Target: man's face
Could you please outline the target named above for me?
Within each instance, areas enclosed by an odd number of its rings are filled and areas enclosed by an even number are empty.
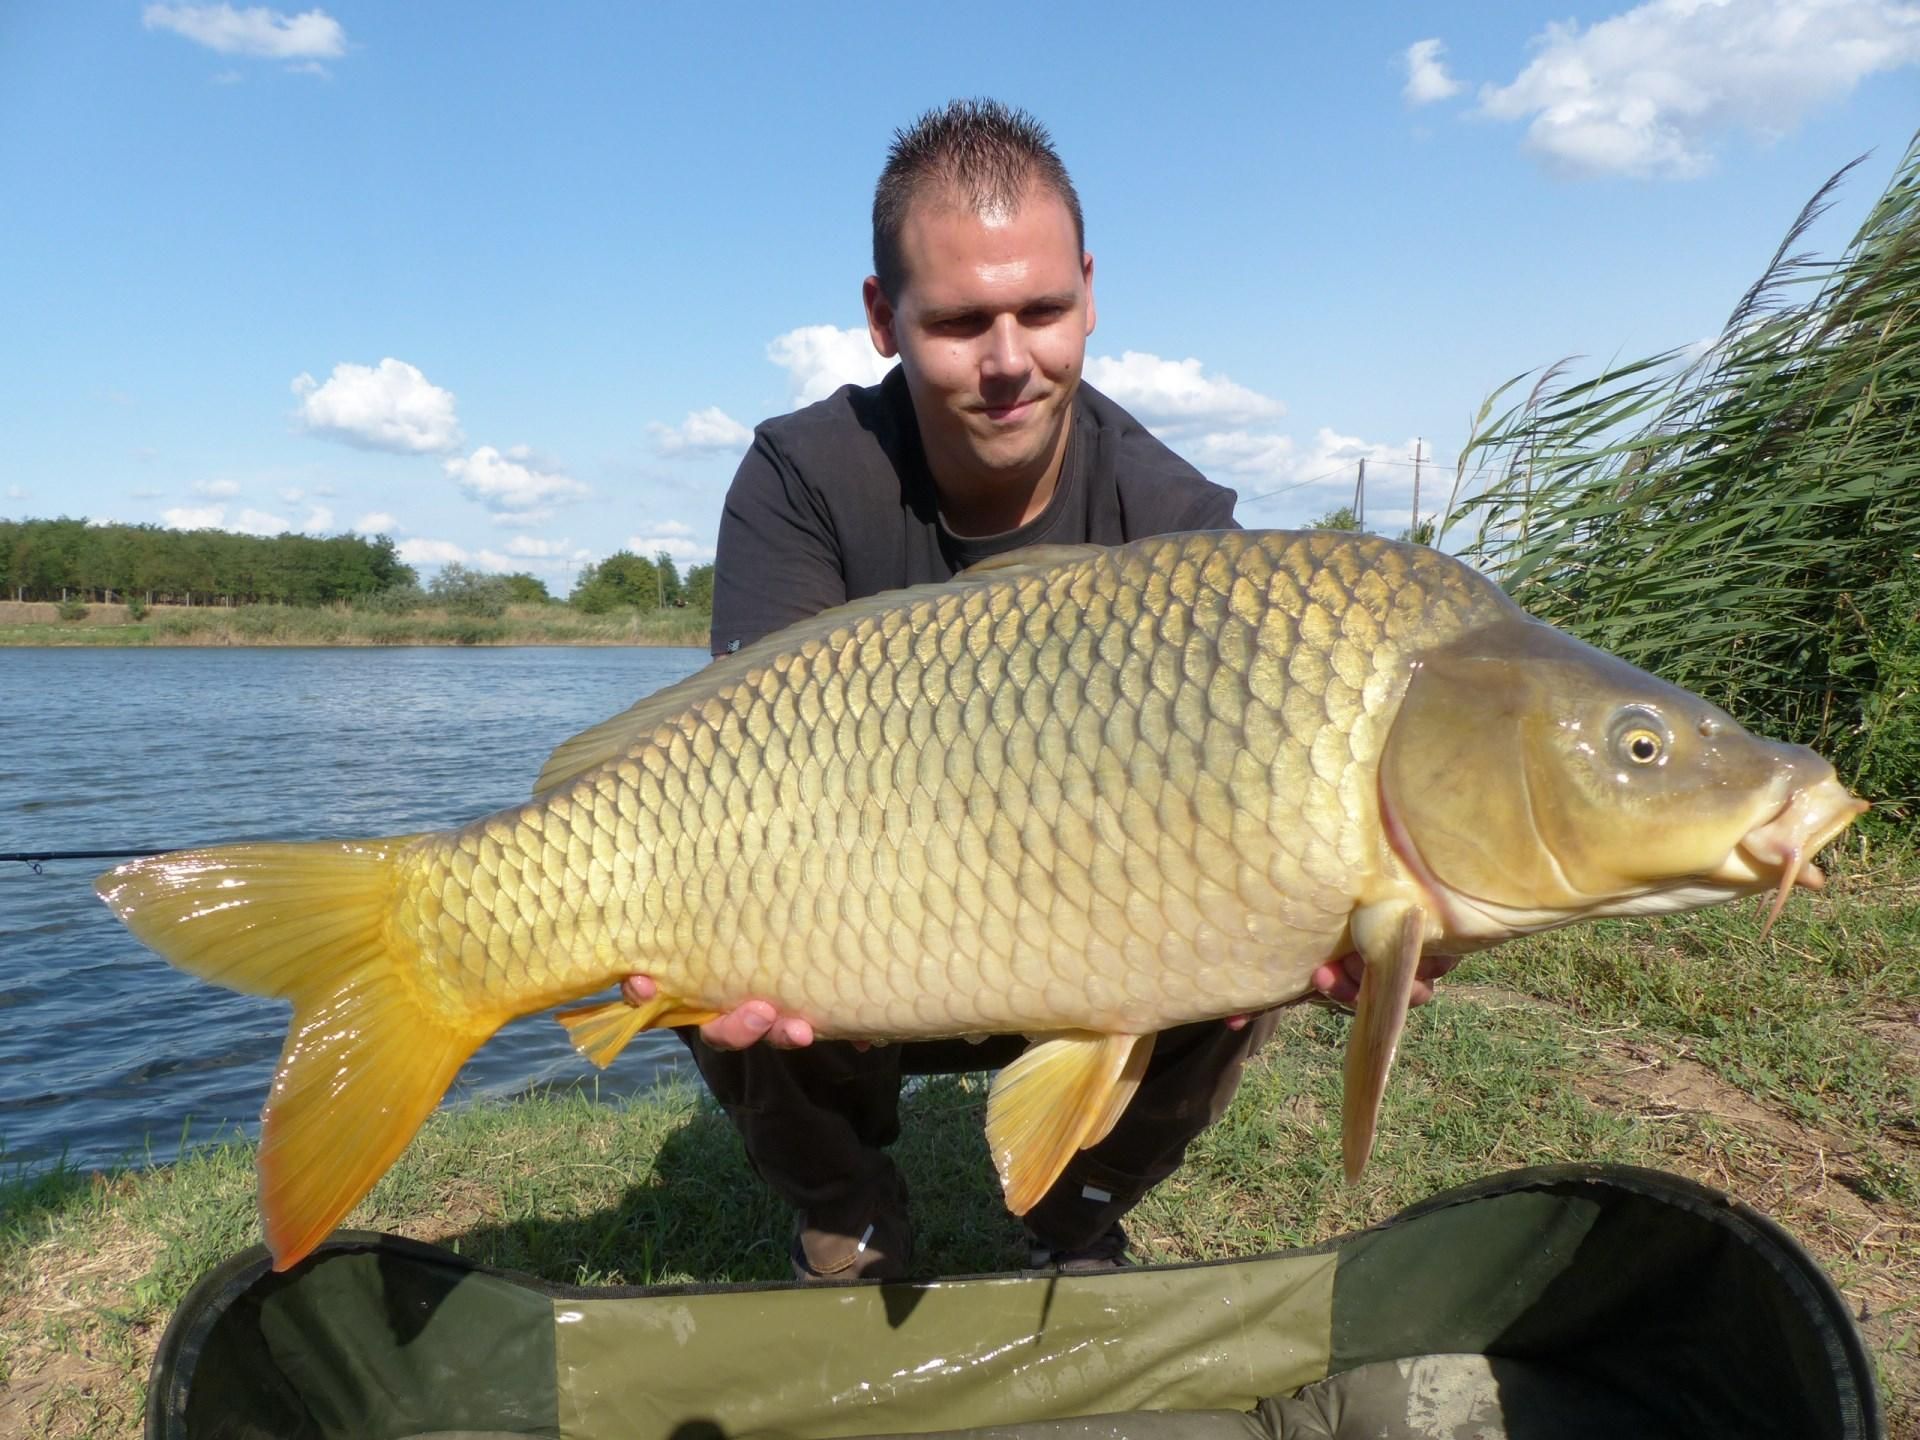
[[[950,196],[930,194],[912,204],[900,240],[905,272],[900,294],[890,303],[873,277],[866,282],[865,299],[872,340],[882,355],[900,357],[935,481],[942,492],[983,496],[988,489],[1035,493],[1039,507],[1050,497],[1095,316],[1091,256],[1080,252],[1068,207],[1053,191],[1034,186],[1017,210],[976,213]]]

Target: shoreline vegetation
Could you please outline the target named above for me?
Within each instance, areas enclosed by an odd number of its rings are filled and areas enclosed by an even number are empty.
[[[1821,896],[1798,895],[1765,940],[1759,902],[1657,920],[1599,922],[1511,943],[1469,958],[1410,1021],[1371,1167],[1356,1188],[1340,1179],[1340,1065],[1350,1017],[1321,1005],[1291,1006],[1227,1115],[1128,1222],[1137,1257],[1151,1263],[1241,1256],[1311,1244],[1379,1222],[1411,1203],[1467,1181],[1525,1165],[1606,1160],[1677,1171],[1730,1194],[1777,1220],[1822,1263],[1848,1300],[1878,1367],[1891,1437],[1920,1436],[1920,846],[1854,832],[1824,858],[1832,883]],[[727,1120],[699,1090],[672,1085],[644,1096],[604,1103],[584,1088],[442,1109],[347,1223],[449,1246],[481,1263],[577,1285],[783,1280],[790,1220],[752,1175]],[[0,1172],[0,1432],[62,1439],[139,1434],[147,1370],[171,1311],[201,1273],[259,1239],[252,1145],[232,1139],[193,1150],[177,1164],[108,1172]],[[910,1091],[896,1155],[915,1197],[918,1276],[1018,1270],[1024,1259],[1020,1228],[1001,1206],[981,1131],[986,1076],[932,1078]]]
[[[66,517],[0,521],[0,598],[0,646],[696,645],[704,647],[710,626],[713,565],[694,565],[684,577],[665,550],[648,559],[623,549],[583,568],[563,602],[533,573],[498,574],[450,561],[423,588],[389,536],[250,535],[213,530],[186,531]]]
[[[707,646],[710,618],[703,610],[673,608],[644,611],[627,608],[593,615],[559,603],[510,604],[499,616],[467,614],[451,607],[430,605],[403,613],[385,613],[342,606],[314,607],[279,604],[217,605],[152,605],[138,620],[126,604],[87,602],[84,616],[61,620],[58,603],[0,601],[0,647],[313,646],[476,645],[485,646],[574,645]]]

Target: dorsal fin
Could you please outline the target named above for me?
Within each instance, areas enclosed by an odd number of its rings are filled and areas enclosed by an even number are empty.
[[[679,715],[724,692],[780,654],[790,654],[852,628],[869,617],[923,600],[930,601],[948,593],[1084,560],[1104,551],[1095,545],[1050,545],[1029,547],[986,559],[947,581],[882,592],[843,604],[799,621],[716,661],[692,675],[645,697],[626,710],[562,742],[549,756],[535,782],[533,794],[539,795],[623,755]]]
[[[1106,547],[1093,544],[1075,544],[1053,543],[1029,546],[986,557],[961,571],[954,577],[956,581],[1007,578],[1011,575],[1037,572],[1084,560],[1104,552]]]

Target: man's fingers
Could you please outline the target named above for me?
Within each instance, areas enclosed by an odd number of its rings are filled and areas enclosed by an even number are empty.
[[[1315,989],[1335,1003],[1349,1006],[1357,1003],[1362,965],[1357,956],[1346,956],[1341,961],[1323,964],[1314,971],[1310,981]]]
[[[779,1049],[798,1049],[813,1044],[815,1035],[809,1022],[797,1016],[783,1016],[768,1002],[756,999],[744,1002],[734,1010],[699,1027],[702,1038],[715,1049],[740,1050],[764,1040]],[[641,1006],[652,1000],[658,992],[655,982],[647,975],[629,975],[622,980],[620,988],[622,998],[628,1005]]]
[[[1347,954],[1336,962],[1330,962],[1317,968],[1310,979],[1314,988],[1335,1003],[1348,1006],[1357,1004],[1360,983],[1364,973],[1364,962],[1358,954]],[[1458,964],[1460,957],[1448,955],[1422,956],[1410,998],[1410,1005],[1430,1003],[1436,993],[1433,981],[1446,974]]]
[[[700,1031],[703,1039],[715,1049],[728,1050],[743,1049],[765,1038],[773,1028],[777,1017],[773,1007],[765,1001],[749,1000],[731,1012],[701,1026]]]
[[[1421,978],[1431,980],[1443,977],[1458,965],[1462,957],[1457,955],[1423,956],[1418,968],[1418,974]]]
[[[800,1017],[779,1017],[768,1035],[768,1042],[776,1048],[786,1050],[803,1048],[813,1043],[814,1035],[810,1023]]]

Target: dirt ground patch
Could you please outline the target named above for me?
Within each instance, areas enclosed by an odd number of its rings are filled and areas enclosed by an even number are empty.
[[[1642,1047],[1619,1046],[1620,1073],[1587,1077],[1580,1086],[1592,1099],[1667,1125],[1667,1167],[1712,1185],[1748,1203],[1786,1228],[1825,1266],[1852,1311],[1868,1348],[1879,1366],[1892,1403],[1889,1434],[1900,1440],[1920,1440],[1920,1348],[1914,1344],[1920,1309],[1920,1219],[1880,1197],[1867,1169],[1865,1147],[1767,1111],[1690,1060],[1650,1059]]]
[[[1780,1223],[1823,1264],[1852,1310],[1892,1400],[1888,1434],[1898,1440],[1920,1439],[1920,1217],[1885,1196],[1874,1179],[1876,1158],[1920,1141],[1911,1121],[1874,1135],[1840,1133],[1811,1126],[1759,1102],[1696,1061],[1636,1033],[1575,1032],[1585,1059],[1571,1080],[1590,1101],[1656,1128],[1665,1167],[1730,1194]],[[1448,996],[1491,1006],[1553,1007],[1547,1002],[1500,988],[1455,985]],[[1920,1032],[1899,1018],[1873,1024],[1903,1054],[1920,1056]]]
[[[59,1440],[140,1434],[143,1418],[134,1411],[124,1378],[130,1369],[145,1375],[158,1347],[164,1325],[130,1322],[123,1316],[131,1301],[129,1283],[150,1270],[161,1245],[156,1236],[142,1236],[123,1225],[100,1234],[84,1254],[69,1244],[52,1241],[29,1252],[26,1265],[0,1288],[0,1333],[15,1339],[3,1357],[6,1381],[0,1385],[0,1435],[37,1435]]]

